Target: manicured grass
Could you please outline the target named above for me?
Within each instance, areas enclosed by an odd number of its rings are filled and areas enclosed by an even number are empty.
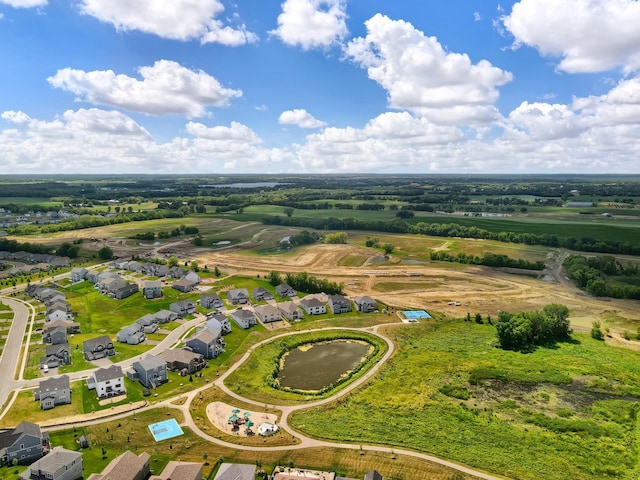
[[[38,423],[55,417],[59,418],[83,413],[81,406],[81,389],[86,387],[83,382],[71,382],[72,398],[72,403],[67,405],[57,405],[53,411],[49,410],[41,410],[39,401],[34,400],[34,395],[32,390],[19,393],[11,408],[5,415],[2,420],[3,426],[8,427],[13,427],[20,423],[22,420],[27,419],[32,422]]]
[[[364,255],[348,255],[341,258],[337,263],[338,266],[347,267],[358,267],[363,265],[368,258],[368,256]]]
[[[637,413],[640,399],[640,353],[609,347],[584,335],[574,335],[575,340],[552,348],[540,348],[529,354],[501,350],[495,347],[495,331],[493,327],[459,320],[441,319],[437,321],[410,326],[392,327],[388,329],[398,346],[398,352],[372,381],[353,394],[330,405],[296,413],[291,420],[293,425],[305,434],[338,441],[395,445],[431,453],[512,478],[529,479],[584,479],[627,478],[636,467],[638,451]],[[568,419],[565,410],[571,410],[574,414]],[[469,395],[469,401],[459,400]]]
[[[263,345],[255,350],[246,362],[226,379],[225,384],[236,393],[251,399],[268,404],[294,404],[330,396],[362,375],[386,352],[386,343],[377,337],[362,332],[338,330],[302,333],[298,335],[286,337]],[[340,384],[335,388],[318,395],[299,393],[275,388],[267,384],[267,379],[273,374],[280,356],[294,345],[298,345],[302,342],[309,343],[331,339],[342,339],[345,338],[363,339],[375,346],[379,349],[361,369],[345,382]]]

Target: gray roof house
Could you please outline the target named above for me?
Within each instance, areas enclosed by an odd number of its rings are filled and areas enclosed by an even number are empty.
[[[169,268],[168,275],[169,277],[174,278],[182,278],[187,275],[188,271],[178,266],[174,266],[174,267]]]
[[[137,345],[145,341],[146,339],[144,332],[144,326],[135,323],[121,329],[116,336],[116,340],[121,343],[125,343],[131,345]]]
[[[141,360],[134,362],[132,366],[136,373],[137,377],[141,384],[147,388],[154,388],[161,384],[167,382],[167,364],[161,356],[156,356],[148,355]]]
[[[186,278],[181,278],[173,282],[171,285],[172,288],[181,292],[185,293],[195,289],[197,285],[197,282],[190,280]]]
[[[246,329],[256,325],[257,321],[255,315],[250,310],[245,310],[240,307],[230,314],[231,317],[241,328]]]
[[[66,343],[53,345],[47,345],[45,351],[45,356],[40,358],[40,366],[42,369],[45,365],[49,368],[55,368],[61,365],[71,365],[70,345]]]
[[[230,303],[234,305],[241,304],[245,304],[249,302],[249,297],[248,292],[246,288],[240,288],[236,289],[232,289],[227,292],[227,298]]]
[[[372,470],[365,475],[364,480],[384,480],[381,474],[375,470]]]
[[[221,338],[221,329],[216,330],[208,328],[204,328],[186,340],[185,344],[187,348],[194,352],[201,354],[207,359],[215,358],[223,352],[224,352],[224,343]]]
[[[194,282],[197,284],[201,283],[200,282],[200,278],[199,276],[196,272],[192,271],[188,271],[184,277],[186,279]]]
[[[158,321],[158,323],[163,324],[172,321],[176,320],[178,317],[177,313],[176,313],[172,311],[163,309],[155,313],[154,316]]]
[[[294,289],[289,285],[284,283],[276,286],[276,294],[282,297],[292,297],[297,295],[297,293],[295,289]]]
[[[125,283],[124,285],[115,290],[114,295],[115,299],[124,299],[138,292],[140,287],[135,283]]]
[[[69,378],[66,374],[61,376],[49,378],[40,382],[39,387],[34,390],[34,401],[40,401],[40,409],[47,410],[53,408],[57,405],[71,403],[71,392]]]
[[[162,297],[162,282],[158,280],[148,280],[143,283],[142,292],[143,296],[147,299],[159,298]]]
[[[184,299],[171,303],[169,307],[171,311],[175,313],[180,317],[184,317],[184,316],[196,313],[196,303],[188,299]]]
[[[309,298],[305,297],[300,302],[301,306],[307,314],[311,315],[315,315],[322,314],[326,313],[326,304],[317,299],[313,297]]]
[[[222,463],[219,468],[214,480],[254,480],[256,469],[256,464],[242,464]]]
[[[213,313],[206,316],[207,321],[205,326],[210,327],[209,322],[214,321],[211,325],[217,325],[219,324],[222,331],[222,335],[225,335],[231,332],[231,325],[228,318],[224,314],[220,313]]]
[[[302,309],[292,301],[284,302],[277,305],[281,313],[289,320],[300,320],[304,318],[304,315]]]
[[[54,328],[48,329],[46,333],[43,332],[43,341],[50,344],[55,345],[67,343],[67,329],[63,326],[59,326]]]
[[[368,313],[373,312],[377,310],[377,303],[374,299],[369,296],[357,296],[354,298],[354,302],[357,311],[365,312]]]
[[[87,380],[87,385],[89,389],[95,389],[99,399],[121,395],[126,393],[124,382],[124,377],[121,366],[115,365],[108,366],[110,367],[97,369]]]
[[[60,320],[65,320],[69,318],[69,315],[65,307],[65,309],[60,308],[56,308],[54,309],[48,310],[46,314],[45,319],[46,322]]]
[[[149,333],[153,333],[157,331],[158,327],[158,320],[156,316],[152,314],[145,314],[145,315],[136,320],[135,324],[141,326],[143,331],[145,334]]]
[[[109,337],[105,335],[83,341],[83,350],[85,358],[88,361],[104,358],[115,355],[115,351],[113,343]]]
[[[213,294],[202,294],[200,298],[200,305],[204,308],[208,309],[217,308],[224,308],[224,303],[217,294],[211,293]]]
[[[332,313],[335,314],[347,313],[351,311],[351,302],[345,297],[341,295],[328,295],[328,301],[329,307]]]
[[[49,437],[48,433],[43,433],[38,425],[34,423],[23,421],[13,429],[0,432],[0,466],[11,465],[15,459],[20,463],[30,463],[40,458],[49,451]]]
[[[76,480],[82,478],[83,460],[82,453],[66,449],[60,446],[52,448],[48,454],[30,465],[20,476],[20,480]]]
[[[194,373],[204,368],[207,364],[207,363],[203,355],[198,353],[183,349],[165,349],[160,355],[167,364],[167,368],[171,371],[178,371],[184,374],[189,374]]]
[[[263,287],[257,287],[252,290],[252,294],[253,298],[257,301],[260,301],[273,300],[273,294],[265,288]]]
[[[101,473],[97,474],[90,474],[87,480],[144,480],[149,476],[150,470],[150,455],[144,451],[140,455],[136,455],[130,451],[126,451],[114,459],[105,467]]]
[[[74,334],[80,332],[80,323],[68,320],[58,320],[45,323],[43,327],[43,335],[45,338],[49,331],[53,330],[57,328],[62,327],[66,329],[66,334]],[[51,343],[50,341],[46,343]]]
[[[280,310],[272,305],[266,304],[268,305],[261,305],[254,308],[256,316],[260,319],[262,323],[267,323],[279,321],[281,320],[281,315]]]
[[[128,271],[140,273],[143,271],[143,264],[137,261],[131,261],[127,263],[127,267],[126,267]]]
[[[79,282],[85,280],[87,276],[88,272],[88,270],[84,268],[76,267],[78,268],[73,268],[71,271],[71,281],[74,282]]]

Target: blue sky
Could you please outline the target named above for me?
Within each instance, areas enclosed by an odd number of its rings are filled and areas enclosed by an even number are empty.
[[[640,0],[524,0],[495,3],[484,0],[418,1],[359,0],[135,0],[0,0],[0,156],[3,173],[608,173],[640,173]]]

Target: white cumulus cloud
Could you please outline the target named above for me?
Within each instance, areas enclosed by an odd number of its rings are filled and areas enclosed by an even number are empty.
[[[47,79],[52,86],[66,90],[78,95],[80,99],[95,104],[108,105],[139,112],[156,115],[181,114],[190,118],[204,116],[208,106],[223,107],[229,105],[232,98],[243,96],[241,91],[225,88],[213,77],[201,70],[196,71],[190,70],[175,62],[167,60],[158,60],[151,66],[140,67],[138,71],[142,80],[122,74],[116,75],[112,70],[87,72],[68,68],[62,69]]]
[[[393,20],[379,13],[366,22],[367,36],[353,39],[345,48],[345,55],[367,70],[369,77],[381,85],[387,92],[389,105],[393,108],[405,109],[438,123],[449,124],[477,124],[494,121],[500,117],[493,104],[500,97],[497,88],[512,80],[512,74],[494,66],[484,59],[474,65],[466,54],[447,52],[435,37],[428,37],[404,20]]]
[[[301,128],[317,128],[325,126],[327,122],[319,121],[304,109],[296,109],[282,112],[279,117],[279,123],[282,124],[295,125]]]
[[[15,8],[30,8],[44,6],[48,4],[48,0],[0,0],[0,3],[6,4]],[[2,14],[0,14],[0,18],[2,18]]]
[[[215,18],[224,11],[224,7],[220,0],[138,0],[134,1],[126,0],[81,0],[81,11],[115,27],[118,31],[128,31],[135,30],[156,35],[165,38],[184,41],[198,38],[203,43],[215,42],[231,46],[236,46],[257,41],[258,37],[253,33],[248,31],[242,23],[236,26],[227,25]]]
[[[282,12],[278,17],[278,28],[269,32],[278,37],[286,44],[292,46],[299,46],[305,50],[327,47],[345,38],[348,33],[346,22],[346,0],[285,0],[282,6]]]
[[[640,2],[636,0],[521,0],[514,4],[510,14],[502,17],[502,21],[505,27],[515,38],[515,47],[524,44],[535,48],[544,56],[553,56],[562,58],[557,69],[570,73],[589,72],[601,72],[620,66],[627,72],[637,71],[640,67]]]

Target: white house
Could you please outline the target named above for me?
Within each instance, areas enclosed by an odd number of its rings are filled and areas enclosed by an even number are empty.
[[[123,372],[121,366],[113,365],[107,368],[102,368],[95,371],[93,375],[87,379],[87,385],[89,389],[95,389],[97,394],[98,398],[106,398],[124,394],[126,394]]]

